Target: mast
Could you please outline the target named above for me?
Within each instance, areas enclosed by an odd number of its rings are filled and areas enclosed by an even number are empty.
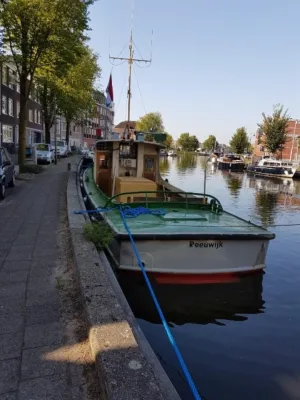
[[[129,129],[130,119],[131,101],[131,81],[132,69],[133,57],[132,34],[132,30],[131,28],[129,47],[129,57],[128,61],[129,67],[128,86],[128,90],[127,94],[128,100],[128,111],[127,115],[128,125],[128,131]]]
[[[151,63],[151,58],[150,60],[133,58],[134,53],[133,46],[134,45],[132,31],[132,27],[130,32],[129,51],[129,56],[128,58],[120,57],[108,57],[112,60],[116,60],[127,61],[129,66],[128,87],[127,95],[128,99],[127,116],[127,124],[128,132],[129,134],[130,123],[131,103],[131,98],[132,94],[131,89],[132,67],[132,66],[134,62],[138,62]]]

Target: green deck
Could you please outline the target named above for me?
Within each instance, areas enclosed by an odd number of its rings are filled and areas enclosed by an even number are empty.
[[[243,234],[247,235],[252,234],[256,235],[269,233],[264,229],[224,211],[219,214],[214,213],[207,208],[203,210],[203,205],[199,204],[190,204],[186,205],[185,202],[179,203],[158,201],[160,202],[150,202],[146,204],[142,202],[130,204],[131,207],[140,206],[146,206],[150,208],[163,208],[166,212],[166,216],[140,215],[135,218],[127,218],[127,222],[131,230],[132,234],[176,234],[184,233],[223,234]],[[87,169],[83,176],[83,182],[87,193],[93,204],[97,209],[106,206],[109,200],[105,194],[97,187],[93,179],[92,169]],[[105,213],[109,220],[115,231],[122,234],[127,234],[118,209]],[[107,206],[112,206],[112,203]]]

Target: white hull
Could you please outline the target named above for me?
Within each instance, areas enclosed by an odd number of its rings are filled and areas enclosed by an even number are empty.
[[[211,274],[234,273],[245,273],[263,269],[265,266],[265,261],[268,245],[268,240],[196,240],[176,240],[172,241],[166,240],[149,240],[141,241],[139,240],[135,242],[147,272],[170,274]],[[121,241],[119,269],[141,271],[129,241]]]

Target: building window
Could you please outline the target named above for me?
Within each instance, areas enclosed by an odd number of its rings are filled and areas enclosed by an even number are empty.
[[[13,89],[15,88],[15,71],[13,71],[8,68],[7,73],[8,71],[8,83],[10,88]]]
[[[2,96],[1,101],[2,105],[1,103],[2,114],[7,114],[7,100],[6,96]]]
[[[17,118],[19,118],[20,110],[20,103],[18,100],[16,104],[17,114]]]
[[[18,81],[16,83],[16,90],[19,94],[20,92],[20,85]]]
[[[37,123],[40,124],[41,124],[41,113],[39,110],[37,113]]]
[[[8,143],[13,143],[13,127],[9,125],[4,125],[2,126],[3,136],[3,142]]]
[[[2,84],[7,85],[7,68],[3,63],[2,68]]]
[[[34,122],[37,123],[38,123],[38,111],[36,108],[34,111]]]
[[[14,115],[13,104],[13,99],[9,98],[8,101],[8,112],[9,116],[13,116]]]
[[[33,110],[29,109],[29,121],[32,122],[33,122]]]

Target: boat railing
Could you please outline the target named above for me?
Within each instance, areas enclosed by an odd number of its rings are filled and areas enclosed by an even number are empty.
[[[159,191],[142,191],[122,192],[115,195],[110,198],[106,203],[104,207],[105,208],[112,206],[112,204],[120,203],[128,205],[129,204],[131,205],[144,203],[148,209],[149,203],[169,203],[174,204],[178,203],[182,204],[184,202],[187,210],[189,207],[189,205],[195,204],[199,205],[201,209],[205,209],[217,214],[219,214],[224,210],[219,200],[214,196],[202,193],[191,192],[175,191]],[[118,199],[122,196],[126,196],[134,199],[134,202],[122,202],[118,203]]]

